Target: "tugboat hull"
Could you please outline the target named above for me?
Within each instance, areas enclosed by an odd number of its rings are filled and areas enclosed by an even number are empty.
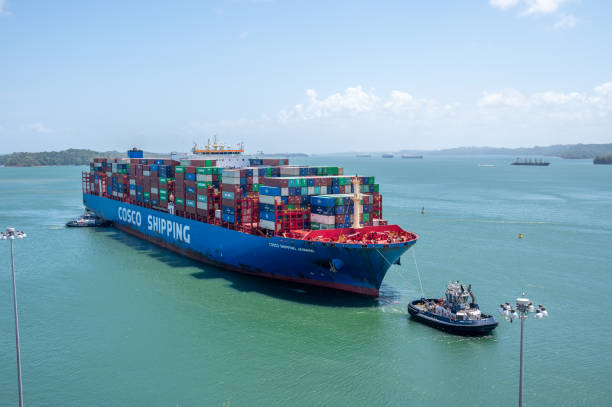
[[[425,312],[416,307],[417,303],[421,302],[421,300],[412,301],[408,306],[408,312],[415,320],[440,330],[457,335],[468,336],[482,336],[487,334],[497,327],[498,322],[491,316],[477,320],[453,321],[449,318],[433,314],[429,312]]]

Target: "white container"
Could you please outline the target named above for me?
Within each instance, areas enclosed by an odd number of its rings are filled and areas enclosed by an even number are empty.
[[[220,219],[221,219],[221,211],[220,209],[216,209],[215,212],[215,218]]]
[[[273,205],[276,203],[281,203],[282,201],[280,196],[275,196],[259,195],[259,202],[265,204]]]
[[[281,196],[289,196],[289,191],[288,187],[286,188],[281,188]]]
[[[274,231],[275,229],[275,221],[261,220],[259,222],[260,227],[265,229]]]
[[[314,222],[327,225],[334,225],[335,223],[335,216],[329,216],[318,214],[311,214],[310,218],[311,222]]]
[[[315,193],[314,189],[316,189],[312,186],[310,187],[308,187],[308,195],[314,195]]]
[[[158,193],[158,188],[152,187],[151,188],[151,194],[156,194],[156,196],[159,192]]]
[[[143,170],[143,176],[150,176],[150,171],[148,170]]]

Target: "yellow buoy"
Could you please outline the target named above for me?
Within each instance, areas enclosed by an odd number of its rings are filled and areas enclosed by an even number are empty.
[[[520,240],[521,239],[523,238],[523,234],[521,233],[520,232],[518,236]]]

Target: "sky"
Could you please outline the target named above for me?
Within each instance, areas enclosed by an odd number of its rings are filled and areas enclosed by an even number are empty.
[[[0,153],[86,148],[97,150],[124,150],[133,146],[156,152],[185,151],[215,135],[227,144],[245,143],[246,151],[324,153],[354,151],[393,151],[401,149],[435,149],[462,146],[525,146],[578,143],[612,143],[612,2],[606,0],[322,1],[238,0],[218,1],[50,1],[0,0]]]

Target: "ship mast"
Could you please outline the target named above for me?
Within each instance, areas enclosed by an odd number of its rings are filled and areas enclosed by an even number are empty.
[[[360,190],[360,183],[359,178],[356,176],[352,178],[352,183],[354,191],[352,199],[354,204],[354,215],[352,228],[356,229],[361,228],[360,222],[361,216],[361,209],[362,211],[361,202],[362,198]]]

